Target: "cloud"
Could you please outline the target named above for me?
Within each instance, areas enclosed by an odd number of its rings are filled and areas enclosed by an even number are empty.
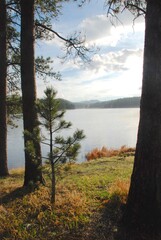
[[[137,56],[137,57],[141,58],[143,53],[142,49],[131,49],[133,50],[127,49],[123,49],[117,52],[109,52],[95,55],[92,60],[92,62],[91,64],[87,66],[90,71],[94,71],[96,73],[100,71],[103,71],[107,73],[116,72],[126,71],[128,70],[130,66],[127,65],[126,62],[129,57]]]
[[[91,64],[85,65],[75,65],[71,59],[62,64],[60,60],[55,57],[58,52],[60,56],[60,49],[61,45],[57,38],[50,43],[46,42],[45,51],[51,52],[54,62],[53,66],[55,71],[60,71],[63,80],[60,82],[49,80],[58,91],[58,95],[69,100],[74,101],[89,99],[97,99],[104,100],[127,96],[136,96],[140,95],[141,89],[142,70],[143,52],[144,26],[143,20],[136,21],[134,27],[132,21],[132,16],[129,17],[127,13],[122,15],[120,19],[123,23],[115,22],[115,26],[111,24],[110,20],[104,15],[99,14],[91,17],[87,17],[77,24],[77,30],[81,30],[86,35],[87,45],[95,44],[100,47],[100,51],[92,57],[92,61]],[[44,85],[42,83],[39,93],[41,96]],[[63,26],[61,23],[61,30],[63,33]],[[67,27],[67,21],[64,26]],[[57,22],[57,30],[59,26]]]
[[[118,42],[122,40],[122,39],[129,38],[130,34],[134,34],[130,36],[134,38],[135,33],[139,32],[139,33],[144,31],[144,25],[145,25],[143,20],[137,21],[133,23],[133,22],[130,17],[129,19],[129,14],[123,14],[124,17],[121,24],[118,20],[117,23],[112,23],[109,18],[106,17],[106,15],[98,15],[91,18],[88,18],[84,19],[78,27],[83,31],[85,32],[87,41],[90,45],[94,43],[100,46],[116,46]]]
[[[50,84],[51,84],[57,89],[59,97],[62,97],[72,101],[76,101],[88,99],[97,99],[104,100],[111,99],[119,97],[127,96],[136,96],[140,95],[140,90],[142,74],[142,56],[143,52],[142,49],[123,49],[116,52],[109,52],[95,55],[91,64],[83,68],[81,68],[70,61],[64,65],[60,65],[57,59],[54,60],[55,68],[62,73],[62,80],[61,82],[50,80]],[[44,87],[43,83],[41,87]],[[42,95],[42,89],[41,92]]]
[[[80,31],[86,35],[86,47],[94,45],[101,48],[99,53],[112,50],[116,52],[124,48],[132,49],[135,48],[143,48],[144,30],[144,21],[138,21],[133,25],[132,20],[127,17],[129,14],[126,13],[119,16],[124,16],[122,22],[125,24],[118,23],[114,26],[108,18],[104,15],[98,15],[88,18],[86,18],[80,22],[75,30],[79,32]],[[48,49],[50,48],[50,52],[56,53],[55,57],[63,55],[63,42],[59,39],[56,36],[53,40],[44,42],[46,46],[45,48]],[[59,23],[58,21],[56,29],[59,29]],[[60,28],[62,32],[62,23]],[[55,29],[55,22],[53,25]],[[66,28],[64,31],[66,32]]]
[[[95,63],[97,67],[97,70],[93,67],[82,70],[83,69],[77,69],[69,71],[65,70],[63,80],[60,82],[54,82],[54,86],[58,91],[60,97],[64,97],[69,100],[76,101],[88,99],[92,99],[107,100],[120,97],[129,97],[136,96],[140,95],[141,89],[140,90],[142,75],[142,51],[140,50],[132,51],[124,50],[117,53],[111,53],[108,55],[103,57],[97,56]]]
[[[87,39],[87,41],[96,41],[97,39],[104,38],[105,36],[110,34],[110,26],[111,28],[109,21],[107,21],[107,17],[103,15],[98,15],[91,18],[87,18],[82,21],[79,26],[80,29],[85,32]]]

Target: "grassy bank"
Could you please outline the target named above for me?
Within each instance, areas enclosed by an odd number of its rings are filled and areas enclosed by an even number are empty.
[[[7,239],[18,240],[30,240],[34,239],[41,240],[51,239],[62,240],[84,240],[97,240],[107,239],[112,240],[117,230],[117,226],[122,213],[120,207],[126,200],[133,161],[133,157],[129,156],[120,157],[118,156],[94,160],[80,164],[64,165],[60,172],[57,184],[56,205],[54,209],[50,204],[50,182],[46,174],[47,185],[39,187],[40,188],[33,192],[31,190],[22,188],[23,180],[23,170],[12,170],[9,178],[0,179],[0,239],[7,240]]]

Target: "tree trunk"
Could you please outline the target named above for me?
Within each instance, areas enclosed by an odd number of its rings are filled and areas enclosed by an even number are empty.
[[[143,77],[143,82],[140,112],[140,119],[134,164],[133,173],[132,172],[131,182],[126,209],[124,216],[124,220],[127,226],[139,231],[144,231],[148,234],[158,234],[161,229],[161,0],[152,1],[154,0],[148,0],[147,3],[146,24],[144,54]]]
[[[35,107],[36,95],[35,65],[34,46],[35,41],[34,36],[34,0],[21,0],[21,84],[22,90],[23,110],[24,130],[32,134],[35,128],[38,127],[38,119]],[[43,182],[41,166],[42,165],[41,154],[40,143],[35,140],[33,142],[36,158],[33,158],[26,149],[27,143],[29,141],[31,141],[30,137],[25,134],[24,133],[25,155],[25,175],[24,184],[25,186],[32,182]]]
[[[49,129],[50,135],[50,158],[51,172],[52,176],[50,177],[52,178],[51,183],[51,205],[52,203],[54,207],[55,203],[55,199],[56,191],[56,186],[55,171],[55,163],[53,155],[53,136],[52,121],[51,111],[50,112],[50,131]],[[51,109],[51,107],[50,105],[50,111]]]
[[[6,5],[5,0],[1,0],[0,3],[0,176],[6,176],[10,173],[8,173],[7,160],[7,107],[6,103],[7,87],[6,77],[7,75],[7,68],[6,49]]]
[[[51,194],[51,202],[54,206],[55,204],[56,198],[55,200],[56,194],[56,186],[55,171],[55,165],[53,160],[51,164],[52,174],[52,179]]]

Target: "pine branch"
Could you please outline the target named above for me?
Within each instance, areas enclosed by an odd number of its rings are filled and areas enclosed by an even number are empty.
[[[85,38],[83,39],[79,38],[81,37],[76,36],[68,38],[66,38],[62,36],[57,32],[51,28],[40,23],[41,22],[36,21],[35,24],[35,25],[44,29],[54,34],[55,35],[64,42],[65,42],[66,45],[65,45],[67,52],[67,53],[64,58],[65,60],[67,57],[67,55],[70,55],[73,48],[76,52],[76,55],[75,53],[74,57],[78,56],[82,59],[89,62],[90,61],[89,57],[87,57],[86,53],[92,52],[94,51],[88,48],[83,45],[85,42]]]
[[[126,7],[127,5],[127,9],[129,7],[136,8],[136,9],[144,14],[146,14],[146,11],[142,8],[141,8],[138,6],[134,4],[127,3]],[[139,15],[141,15],[140,13]]]
[[[58,161],[59,163],[59,160],[63,157],[64,153],[66,153],[70,148],[77,140],[77,138],[73,138],[73,140],[62,152],[58,157],[57,155],[57,158],[54,162],[55,165]]]
[[[9,5],[5,5],[7,6],[7,9],[9,9],[15,12],[19,15],[21,15],[21,12],[14,8]]]

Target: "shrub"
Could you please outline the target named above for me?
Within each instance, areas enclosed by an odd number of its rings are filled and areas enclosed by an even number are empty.
[[[99,158],[108,157],[117,156],[134,155],[135,150],[134,148],[130,148],[124,145],[119,149],[115,149],[111,148],[109,149],[103,146],[101,149],[95,148],[90,152],[86,154],[86,157],[87,161],[88,161]]]

